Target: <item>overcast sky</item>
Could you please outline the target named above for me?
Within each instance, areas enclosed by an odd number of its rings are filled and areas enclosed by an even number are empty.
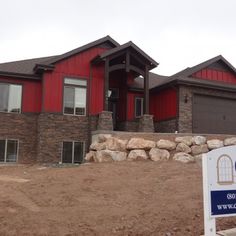
[[[63,53],[105,36],[109,35],[121,44],[131,40],[160,64],[154,72],[166,75],[170,75],[189,66],[194,65],[221,54],[232,64],[236,67],[236,0],[230,0],[116,0],[12,0],[0,0],[1,4],[0,25],[0,62],[55,55]]]

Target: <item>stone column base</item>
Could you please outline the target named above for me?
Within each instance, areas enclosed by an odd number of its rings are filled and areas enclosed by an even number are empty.
[[[103,112],[99,113],[98,124],[97,129],[100,130],[113,130],[113,125],[112,112],[108,111],[101,111]]]
[[[139,126],[138,131],[141,132],[154,132],[154,128],[153,115],[145,114],[144,115],[140,117],[139,124]]]

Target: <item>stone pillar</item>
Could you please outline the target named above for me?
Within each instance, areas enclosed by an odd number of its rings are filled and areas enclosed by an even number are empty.
[[[113,130],[113,125],[112,112],[108,111],[101,111],[103,112],[99,113],[98,124],[97,129],[100,130]]]
[[[154,128],[153,115],[145,114],[144,115],[140,117],[139,122],[139,129],[138,127],[139,132],[154,132]]]

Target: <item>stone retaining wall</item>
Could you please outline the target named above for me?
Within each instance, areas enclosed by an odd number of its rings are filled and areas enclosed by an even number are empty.
[[[236,145],[236,137],[229,135],[197,135],[175,134],[140,133],[120,132],[101,133],[95,132],[94,133],[90,149],[85,158],[86,161],[102,162],[131,160],[147,160],[149,159],[153,161],[168,160],[174,160],[184,162],[184,163],[197,161],[201,159],[203,153],[206,153],[212,150],[225,146]]]

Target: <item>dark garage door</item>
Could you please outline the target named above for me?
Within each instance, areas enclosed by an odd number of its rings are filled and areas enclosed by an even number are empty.
[[[227,99],[210,96],[194,95],[193,102],[193,133],[213,133],[217,134],[217,133],[221,134],[225,133],[226,134],[236,134],[236,100],[231,99]]]

